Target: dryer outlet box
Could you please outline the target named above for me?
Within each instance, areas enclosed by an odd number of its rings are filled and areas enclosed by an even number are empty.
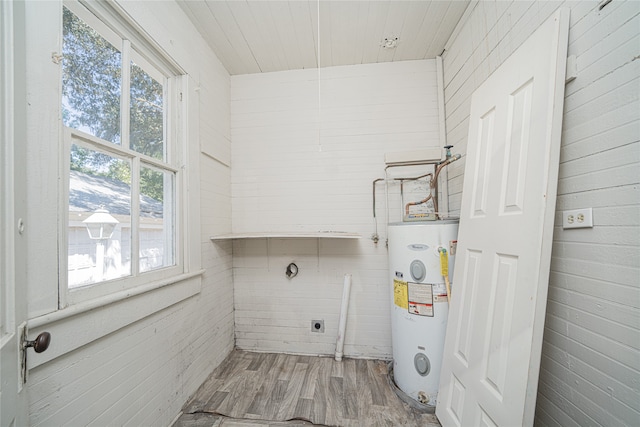
[[[320,333],[324,333],[325,329],[324,322],[324,320],[312,320],[311,323],[311,331],[313,332]]]

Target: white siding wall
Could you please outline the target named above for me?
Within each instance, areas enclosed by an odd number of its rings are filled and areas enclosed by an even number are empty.
[[[469,109],[472,92],[558,7],[571,7],[569,55],[577,55],[578,75],[566,88],[556,219],[548,304],[536,417],[536,424],[554,426],[606,425],[610,426],[637,425],[640,415],[640,339],[640,295],[639,206],[640,127],[639,122],[640,63],[638,56],[640,25],[640,1],[614,1],[599,11],[597,2],[477,2],[450,41],[444,57],[446,113],[448,142],[455,145],[455,152],[466,152]],[[594,229],[562,230],[560,211],[593,206]],[[464,161],[453,164],[450,173],[451,208],[459,211]]]
[[[344,354],[352,356],[390,357],[389,285],[384,223],[384,192],[381,185],[378,192],[381,242],[376,245],[369,238],[374,230],[372,211],[372,180],[384,176],[384,153],[439,146],[436,70],[435,61],[410,61],[393,63],[322,68],[318,85],[318,69],[235,76],[231,77],[233,231],[349,231],[362,233],[361,240],[323,239],[263,239],[234,241],[234,270],[236,341],[238,347],[251,350],[317,354],[334,353],[344,273],[354,274]],[[284,276],[288,262],[295,262],[300,270],[299,275],[290,281]],[[311,319],[324,319],[325,334],[311,333]]]
[[[187,399],[234,347],[231,243],[212,246],[209,235],[231,231],[230,169],[228,165],[230,148],[229,111],[229,75],[174,2],[122,2],[125,9],[191,76],[199,86],[199,143],[203,151],[199,158],[201,198],[200,202],[202,263],[202,289],[199,294],[129,325],[31,370],[28,384],[30,423],[35,426],[70,425],[105,425],[158,426],[169,425]],[[156,303],[158,297],[152,293],[136,297],[141,311]],[[52,337],[52,351],[58,342],[70,339],[59,334]],[[65,322],[75,330],[82,320],[71,317]],[[102,326],[90,323],[81,326],[80,330],[90,330]],[[47,271],[48,276],[55,276],[57,271]],[[37,360],[36,354],[30,353],[30,360]],[[194,135],[193,143],[198,145],[198,135]],[[43,33],[36,32],[39,38],[43,39]],[[95,311],[110,310],[109,306]],[[43,138],[42,145],[50,142]]]

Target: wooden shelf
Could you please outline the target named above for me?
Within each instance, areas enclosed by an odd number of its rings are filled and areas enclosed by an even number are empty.
[[[359,233],[335,231],[321,231],[317,232],[255,232],[233,233],[211,236],[211,240],[215,241],[220,240],[245,239],[274,238],[283,238],[287,239],[292,238],[327,238],[350,239],[359,239],[362,237]]]

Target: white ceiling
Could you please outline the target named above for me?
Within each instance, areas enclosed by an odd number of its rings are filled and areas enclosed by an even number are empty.
[[[296,0],[286,1],[270,0],[254,1],[189,0],[178,2],[231,75],[311,68],[333,66],[434,58],[441,53],[446,42],[469,4],[469,0],[436,1],[426,0],[403,1],[347,0]],[[392,49],[380,47],[383,39],[398,37],[397,47]]]

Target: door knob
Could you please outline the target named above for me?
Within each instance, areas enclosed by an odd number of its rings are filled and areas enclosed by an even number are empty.
[[[49,346],[51,339],[51,334],[48,332],[42,332],[37,336],[35,340],[31,341],[25,341],[25,348],[33,347],[36,353],[41,353],[45,351]]]

